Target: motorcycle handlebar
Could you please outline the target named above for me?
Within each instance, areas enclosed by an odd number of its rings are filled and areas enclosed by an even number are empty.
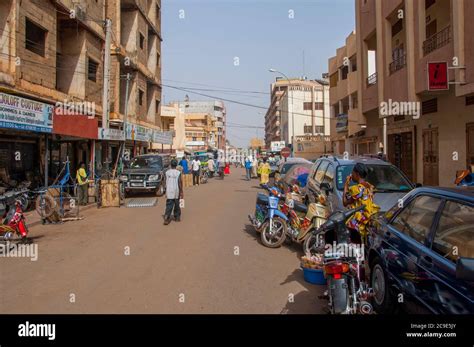
[[[357,212],[364,210],[365,210],[365,205],[362,205],[358,207],[344,212],[344,216],[345,220],[346,220],[350,217]]]

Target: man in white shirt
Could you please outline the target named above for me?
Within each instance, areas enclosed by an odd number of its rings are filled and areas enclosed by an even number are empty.
[[[166,194],[167,198],[164,219],[164,224],[167,225],[171,222],[171,214],[173,213],[175,221],[180,222],[181,213],[180,204],[180,199],[183,199],[183,191],[182,176],[181,172],[177,168],[177,162],[174,158],[171,162],[171,169],[166,171]]]
[[[209,158],[208,162],[209,176],[212,177],[214,176],[215,168],[215,164],[213,159],[211,158]]]
[[[197,185],[195,184],[199,185],[200,171],[201,163],[197,156],[195,157],[192,162],[191,165],[192,169],[193,181],[193,186]]]

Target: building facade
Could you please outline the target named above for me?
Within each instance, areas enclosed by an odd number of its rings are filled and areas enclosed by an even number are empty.
[[[190,114],[185,114],[185,134],[186,140],[185,145],[188,150],[193,151],[206,151],[209,149],[216,149],[215,145],[217,142],[218,135],[217,118],[211,114],[205,113],[194,113]]]
[[[221,101],[216,100],[214,101],[187,101],[179,102],[179,107],[182,113],[184,113],[186,116],[196,114],[198,115],[207,114],[215,118],[215,126],[217,129],[217,136],[209,144],[209,146],[218,149],[225,149],[226,141],[226,109],[225,104]]]
[[[467,0],[356,0],[356,31],[357,59],[361,76],[358,89],[358,101],[367,129],[372,128],[378,135],[377,142],[383,142],[385,151],[390,161],[401,168],[412,180],[428,185],[452,186],[456,172],[474,164],[474,45],[470,33],[474,32],[474,2]],[[445,63],[449,66],[447,80],[449,84],[447,89],[434,91],[429,86],[430,78],[428,63]]]
[[[271,101],[265,117],[265,143],[268,149],[272,141],[284,141],[288,144],[294,144],[296,137],[312,135],[330,135],[330,115],[329,84],[326,80],[286,79],[277,78],[276,82],[271,85]]]
[[[0,168],[16,180],[22,180],[32,172],[45,183],[54,179],[68,158],[73,172],[80,162],[85,162],[92,173],[101,168],[104,162],[115,162],[127,134],[130,153],[138,154],[148,149],[155,140],[163,138],[159,132],[159,101],[161,97],[160,32],[160,0],[154,0],[63,0],[51,1],[29,0],[1,0],[0,6]],[[111,59],[109,97],[110,123],[103,125],[104,59],[106,36],[105,24],[108,17],[111,21]],[[126,99],[129,107],[128,128],[123,130],[123,115]],[[125,81],[123,76],[130,72],[129,97],[125,98]]]

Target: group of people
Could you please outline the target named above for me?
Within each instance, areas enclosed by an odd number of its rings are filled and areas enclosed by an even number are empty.
[[[260,164],[256,158],[247,157],[244,162],[244,166],[246,170],[246,180],[250,180],[253,178],[257,178],[260,174],[260,185],[264,185],[268,184],[270,176],[271,170],[270,164],[268,162],[267,158],[263,158]]]

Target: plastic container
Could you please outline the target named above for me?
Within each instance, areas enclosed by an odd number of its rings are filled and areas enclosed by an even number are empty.
[[[323,269],[314,269],[302,267],[304,275],[304,278],[306,282],[317,285],[326,285],[326,278],[325,280]]]

